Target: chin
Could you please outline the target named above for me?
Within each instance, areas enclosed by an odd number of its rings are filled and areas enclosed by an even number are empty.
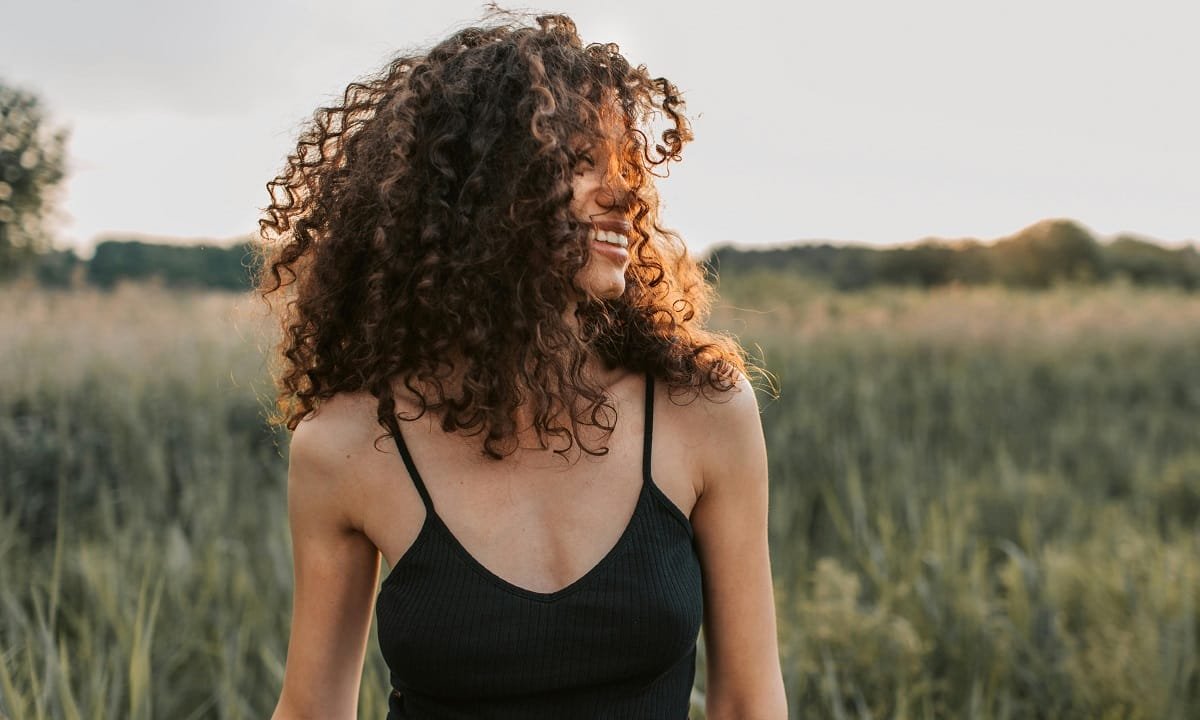
[[[588,299],[600,301],[617,299],[624,294],[626,287],[625,276],[621,276],[580,278],[577,286],[585,295]]]
[[[605,292],[588,292],[582,299],[582,303],[597,303],[611,301],[618,299],[623,295],[623,290],[619,291],[614,290]]]
[[[600,294],[598,297],[603,300],[615,300],[620,298],[624,293],[624,285],[618,289],[616,289],[608,293]]]
[[[625,287],[624,277],[619,280],[603,284],[602,286],[593,288],[591,294],[598,299],[605,300],[611,300],[619,298],[625,291]]]

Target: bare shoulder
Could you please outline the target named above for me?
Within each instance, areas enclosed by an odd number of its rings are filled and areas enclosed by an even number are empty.
[[[302,459],[320,464],[345,461],[345,452],[353,454],[353,450],[370,435],[370,443],[383,431],[375,420],[377,399],[369,393],[341,393],[324,401],[320,406],[298,424],[291,439],[291,451],[294,458],[298,452],[302,455]]]
[[[706,388],[699,392],[694,402],[686,403],[695,410],[691,413],[691,421],[704,425],[721,427],[736,423],[757,422],[758,408],[755,392],[750,380],[743,374],[739,372],[732,387],[726,390]]]
[[[725,390],[720,390],[706,387],[698,391],[693,390],[685,391],[678,397],[671,391],[672,407],[670,411],[683,428],[694,438],[701,440],[706,445],[734,441],[741,435],[750,434],[760,426],[759,409],[754,388],[748,378],[739,373],[733,386]]]
[[[680,429],[688,438],[688,443],[696,457],[701,479],[700,494],[724,478],[745,476],[741,472],[729,472],[739,465],[757,465],[765,459],[765,447],[757,399],[753,384],[740,372],[734,385],[725,391],[706,388],[697,394],[689,394],[672,403],[672,412]]]
[[[375,420],[376,399],[368,393],[343,393],[326,400],[311,414],[299,423],[291,437],[289,453],[288,493],[291,506],[323,508],[328,512],[337,512],[348,525],[359,526],[359,521],[351,508],[359,507],[354,498],[365,491],[363,484],[370,476],[369,467],[377,452],[375,443],[384,431]]]

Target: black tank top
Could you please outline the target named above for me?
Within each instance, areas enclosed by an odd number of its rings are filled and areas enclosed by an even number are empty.
[[[701,573],[688,517],[654,484],[650,472],[653,407],[653,377],[647,376],[641,489],[634,512],[619,540],[594,567],[568,586],[551,593],[536,592],[508,583],[474,559],[440,520],[395,421],[390,428],[408,472],[426,507],[426,518],[416,539],[383,581],[376,604],[379,644],[392,676],[388,720],[537,719],[681,720],[687,718],[695,667],[696,642],[702,618]]]

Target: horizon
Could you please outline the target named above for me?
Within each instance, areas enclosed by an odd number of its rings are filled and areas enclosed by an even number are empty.
[[[868,247],[879,250],[885,250],[916,246],[926,243],[976,243],[990,245],[1024,233],[1042,224],[1058,222],[1072,223],[1083,229],[1098,243],[1107,244],[1121,237],[1130,237],[1171,250],[1176,250],[1190,247],[1200,250],[1200,240],[1186,240],[1175,243],[1134,231],[1125,231],[1109,234],[1098,234],[1086,224],[1073,218],[1043,218],[1007,234],[992,238],[973,236],[951,237],[930,236],[892,243],[873,243],[846,239],[806,238],[770,243],[745,244],[734,242],[713,244],[698,252],[688,248],[698,258],[720,249],[731,248],[738,251],[781,250],[799,246],[826,245],[838,247]],[[84,251],[76,247],[55,247],[51,249],[74,251],[82,260],[89,260],[98,245],[105,242],[135,242],[186,247],[209,246],[227,248],[243,243],[257,241],[257,233],[224,238],[153,235],[141,233],[112,233],[96,237],[94,243]]]

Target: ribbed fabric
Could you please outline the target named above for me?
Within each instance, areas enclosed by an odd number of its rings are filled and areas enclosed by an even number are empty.
[[[687,718],[695,668],[696,642],[702,618],[701,573],[689,520],[650,478],[654,379],[647,375],[642,487],[632,516],[620,539],[598,564],[569,586],[551,593],[539,593],[513,585],[486,569],[467,552],[440,519],[396,424],[391,429],[402,459],[426,507],[426,518],[417,538],[384,580],[376,604],[379,646],[392,674],[388,720],[537,719],[680,720]]]

